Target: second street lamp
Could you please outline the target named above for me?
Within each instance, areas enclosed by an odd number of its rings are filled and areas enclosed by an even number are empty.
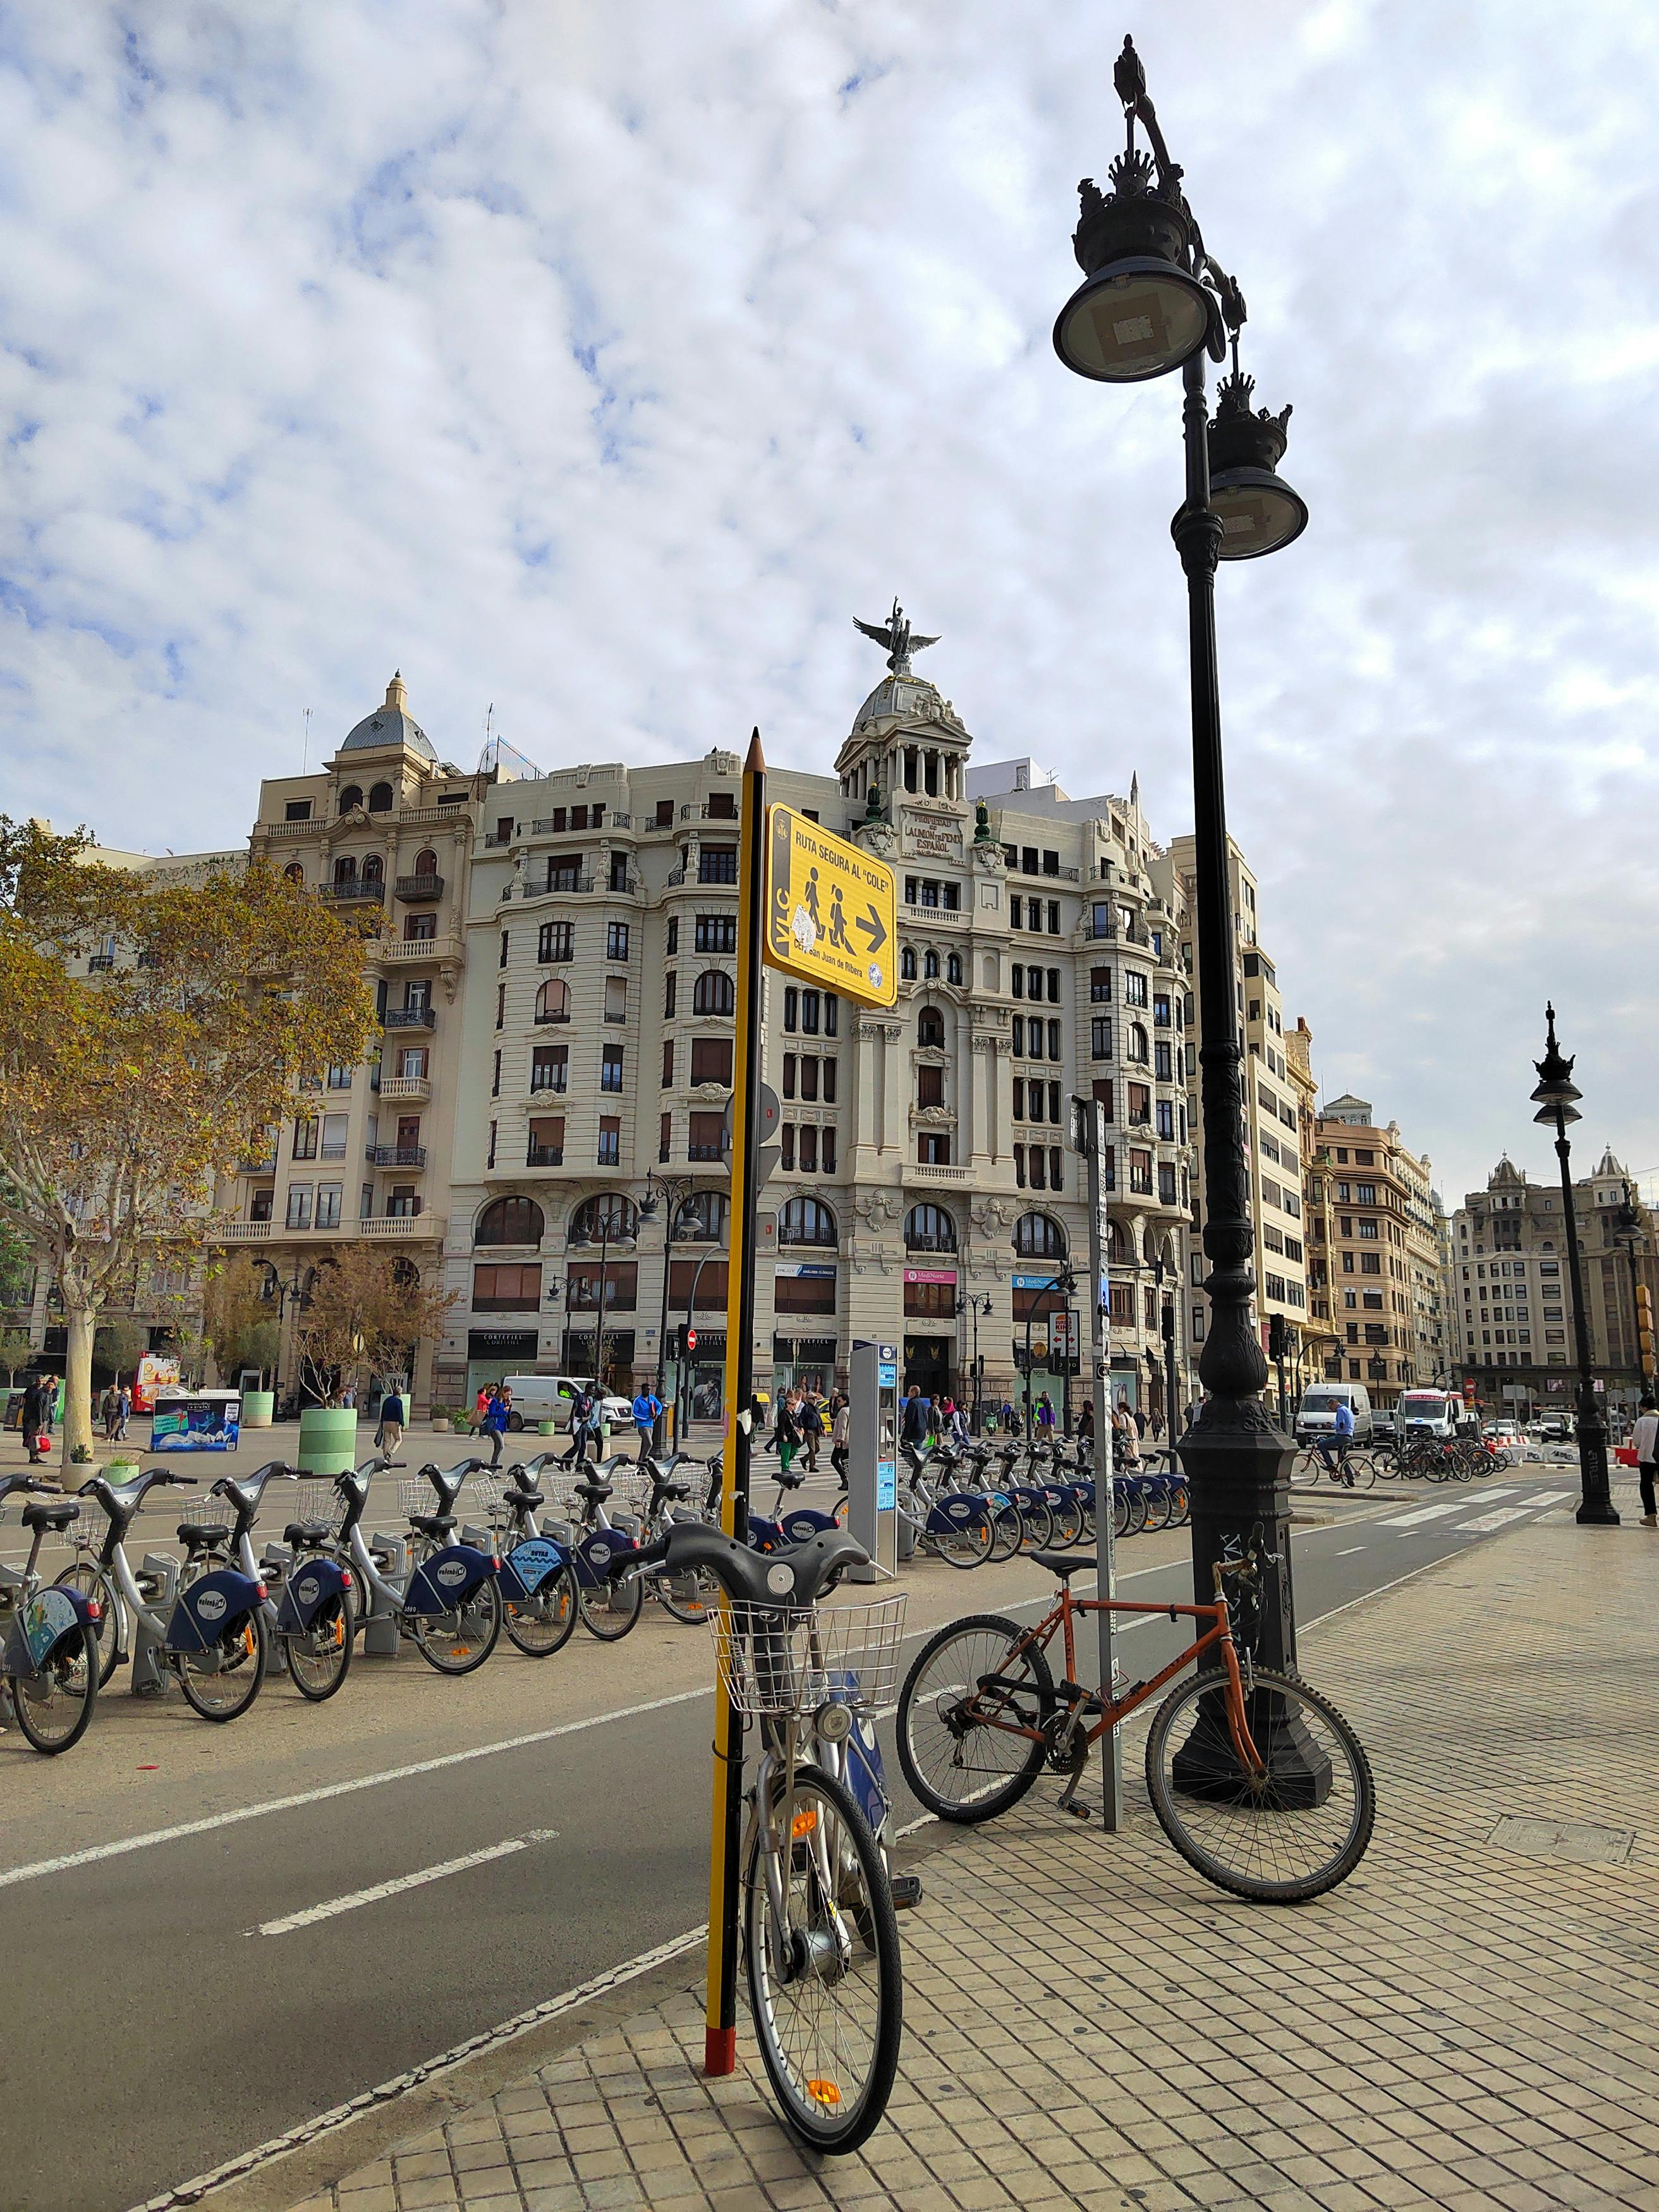
[[[1239,289],[1207,252],[1164,143],[1132,41],[1127,40],[1113,75],[1127,122],[1127,149],[1111,164],[1109,196],[1085,179],[1073,248],[1086,280],[1055,324],[1055,348],[1069,369],[1097,381],[1127,382],[1182,368],[1184,385],[1185,499],[1170,527],[1188,581],[1204,1180],[1203,1249],[1209,1261],[1209,1326],[1198,1370],[1208,1395],[1178,1449],[1190,1483],[1195,1596],[1212,1599],[1213,1565],[1231,1543],[1265,1555],[1258,1657],[1265,1668],[1294,1672],[1296,1658],[1290,1555],[1288,1469],[1294,1448],[1261,1402],[1268,1369],[1252,1316],[1254,1247],[1234,975],[1236,948],[1225,814],[1214,608],[1215,571],[1220,560],[1252,558],[1288,544],[1305,526],[1307,507],[1275,472],[1285,447],[1286,416],[1250,412],[1251,383],[1238,371],[1237,343],[1246,310]],[[1231,336],[1234,363],[1212,427],[1206,392],[1206,356],[1223,361]],[[1136,124],[1146,129],[1151,157],[1136,149]],[[1212,482],[1211,438],[1223,466]],[[1194,295],[1206,303],[1198,324]]]
[[[1574,1312],[1575,1347],[1578,1369],[1577,1425],[1582,1499],[1575,1517],[1583,1525],[1617,1526],[1620,1518],[1611,1502],[1607,1434],[1595,1389],[1571,1168],[1567,1126],[1581,1119],[1575,1103],[1583,1096],[1571,1080],[1575,1060],[1561,1055],[1555,1034],[1555,1011],[1552,1003],[1547,1006],[1547,1050],[1543,1060],[1534,1065],[1540,1080],[1530,1096],[1539,1107],[1534,1121],[1556,1130],[1555,1147],[1560,1167],[1565,1237]]]

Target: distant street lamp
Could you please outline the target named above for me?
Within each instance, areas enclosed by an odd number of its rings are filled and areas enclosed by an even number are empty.
[[[1058,1290],[1063,1300],[1069,1300],[1076,1290],[1076,1278],[1068,1263],[1045,1283],[1036,1287],[1027,1313],[1024,1334],[1024,1434],[1028,1451],[1032,1439],[1033,1412],[1030,1377],[1031,1374],[1033,1324],[1038,1303]],[[1052,1324],[1053,1310],[1050,1307],[1048,1316]],[[1052,1327],[1049,1341],[1052,1346]]]
[[[982,1379],[977,1339],[978,1324],[981,1313],[988,1318],[993,1310],[993,1298],[988,1291],[982,1298],[958,1292],[955,1299],[954,1312],[958,1320],[967,1316],[972,1316],[971,1373],[973,1383],[971,1427],[974,1435],[980,1434],[981,1421]]]
[[[1575,1061],[1560,1054],[1555,1032],[1555,1011],[1552,1003],[1547,1008],[1547,1033],[1546,1057],[1534,1065],[1540,1079],[1531,1096],[1539,1107],[1534,1121],[1556,1130],[1555,1147],[1560,1165],[1565,1234],[1574,1310],[1575,1343],[1579,1375],[1577,1406],[1577,1444],[1581,1479],[1581,1501],[1575,1517],[1581,1525],[1619,1526],[1620,1516],[1611,1502],[1607,1434],[1595,1389],[1570,1162],[1569,1124],[1581,1120],[1575,1103],[1583,1096],[1571,1080]]]
[[[302,1264],[296,1257],[292,1276],[284,1279],[276,1264],[269,1261],[264,1261],[264,1275],[258,1292],[262,1300],[278,1304],[278,1360],[280,1364],[282,1348],[281,1328],[288,1308],[290,1304],[301,1312],[309,1306],[319,1273],[317,1266]],[[273,1396],[280,1402],[282,1379],[280,1370],[272,1371]]]
[[[1642,1340],[1643,1313],[1639,1294],[1641,1285],[1638,1255],[1644,1240],[1642,1219],[1629,1179],[1625,1180],[1624,1196],[1614,1223],[1614,1240],[1626,1254],[1630,1278],[1632,1301],[1632,1324],[1635,1364],[1638,1373],[1638,1401],[1653,1388],[1644,1365]]]
[[[1212,1599],[1213,1566],[1230,1543],[1259,1548],[1265,1558],[1258,1657],[1264,1667],[1294,1671],[1296,1656],[1290,1564],[1288,1470],[1294,1445],[1270,1423],[1260,1401],[1268,1369],[1252,1316],[1254,1243],[1234,976],[1237,941],[1230,884],[1214,612],[1217,563],[1258,557],[1292,542],[1307,523],[1306,503],[1277,475],[1289,412],[1251,411],[1252,383],[1238,368],[1237,338],[1247,313],[1239,288],[1207,252],[1165,146],[1132,41],[1127,39],[1113,74],[1127,122],[1126,149],[1111,163],[1109,196],[1085,179],[1073,247],[1085,279],[1054,325],[1055,349],[1073,373],[1104,383],[1133,383],[1181,368],[1184,380],[1185,499],[1170,527],[1188,584],[1205,1208],[1210,1323],[1198,1370],[1207,1395],[1179,1449],[1190,1484],[1195,1596]],[[1232,360],[1212,423],[1206,394],[1206,356],[1223,362],[1231,339]],[[1136,124],[1145,129],[1152,154],[1136,149]]]

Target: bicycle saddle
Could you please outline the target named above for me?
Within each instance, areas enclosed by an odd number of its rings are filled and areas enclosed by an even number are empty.
[[[1031,1554],[1034,1564],[1054,1574],[1062,1581],[1067,1581],[1073,1574],[1093,1568],[1097,1563],[1097,1555],[1093,1548],[1086,1552],[1063,1553],[1042,1550]]]
[[[653,1477],[653,1505],[661,1501],[683,1501],[690,1495],[690,1487],[689,1484]]]
[[[59,1529],[68,1525],[80,1516],[79,1503],[72,1499],[32,1502],[23,1507],[21,1518],[23,1527],[31,1529]]]
[[[579,1481],[572,1486],[574,1493],[592,1504],[601,1503],[613,1494],[613,1486],[608,1483],[593,1481]]]
[[[411,1527],[422,1534],[435,1540],[440,1540],[453,1529],[456,1524],[455,1516],[449,1515],[433,1515],[410,1514],[409,1517]]]
[[[502,1493],[508,1506],[528,1509],[538,1507],[544,1503],[544,1494],[538,1490],[514,1484]]]
[[[292,1548],[313,1548],[330,1541],[333,1532],[330,1523],[324,1522],[295,1522],[288,1524],[283,1530],[283,1541]]]
[[[229,1530],[222,1525],[185,1522],[178,1525],[177,1538],[190,1552],[200,1548],[217,1548],[228,1543]]]

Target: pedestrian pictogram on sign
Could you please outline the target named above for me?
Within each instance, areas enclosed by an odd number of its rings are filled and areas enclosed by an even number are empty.
[[[696,1351],[698,1340],[697,1333],[695,1328],[688,1328],[685,1336],[685,1343],[688,1352]]]
[[[767,964],[868,1005],[887,1007],[896,1002],[897,985],[896,878],[888,866],[788,807],[775,805],[768,808],[768,871],[764,958]]]

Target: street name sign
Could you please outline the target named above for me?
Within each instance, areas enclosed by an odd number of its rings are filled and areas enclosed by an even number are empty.
[[[768,965],[869,1006],[890,1008],[897,1000],[897,969],[896,878],[890,866],[784,805],[771,805],[767,811],[767,891],[763,957]]]

